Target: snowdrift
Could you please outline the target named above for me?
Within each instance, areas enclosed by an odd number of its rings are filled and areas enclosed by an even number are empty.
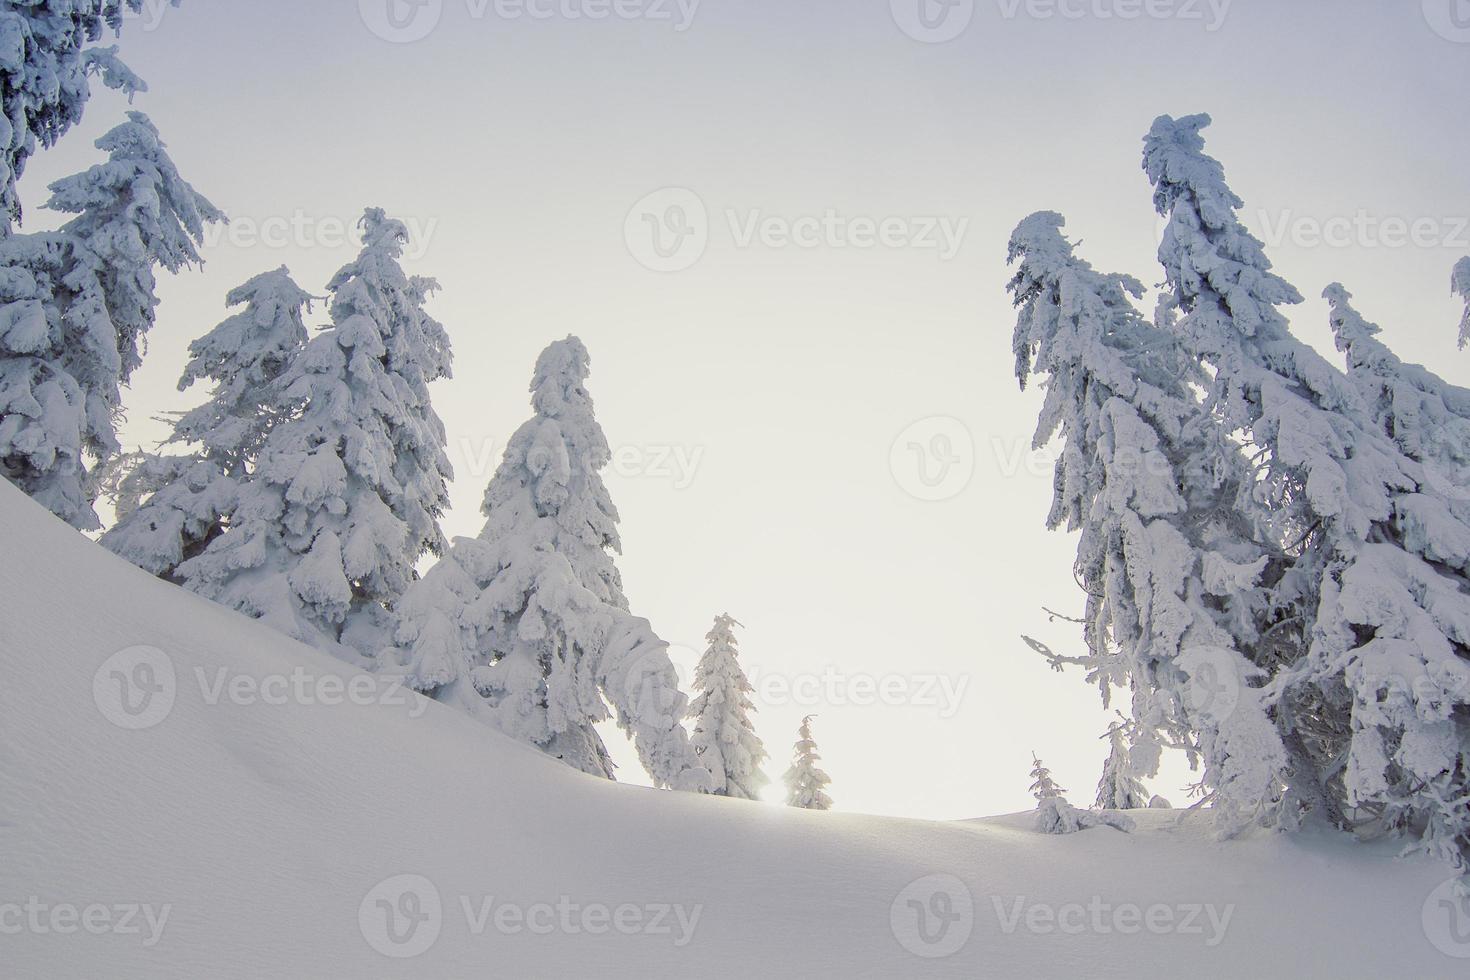
[[[1059,838],[1034,834],[1025,815],[953,825],[811,812],[612,784],[574,772],[447,709],[372,679],[240,616],[151,578],[85,540],[0,480],[0,974],[13,978],[278,978],[651,976],[1078,977],[1463,977],[1470,925],[1440,902],[1444,868],[1325,832],[1217,843],[1203,814],[1141,811],[1134,835],[1101,828]]]

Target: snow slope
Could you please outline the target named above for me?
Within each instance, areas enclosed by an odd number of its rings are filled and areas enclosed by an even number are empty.
[[[798,977],[1463,976],[1468,965],[1435,947],[1470,954],[1435,919],[1443,869],[1419,860],[1394,860],[1395,848],[1318,833],[1215,843],[1202,815],[1143,811],[1133,836],[1101,828],[1062,838],[1033,834],[1024,815],[954,825],[803,811],[612,784],[575,772],[416,695],[358,689],[357,704],[328,704],[356,674],[350,668],[135,570],[53,519],[0,479],[0,966],[5,978],[60,978],[734,976]],[[279,703],[271,680],[312,680]]]

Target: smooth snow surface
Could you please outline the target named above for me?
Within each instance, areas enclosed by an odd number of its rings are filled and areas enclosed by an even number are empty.
[[[1216,843],[1204,814],[1138,810],[1132,836],[1105,827],[1057,837],[1034,833],[1029,814],[954,825],[827,813],[619,785],[578,773],[448,707],[394,691],[338,705],[354,668],[126,565],[0,481],[0,883],[0,976],[30,978],[668,977],[1403,977],[1465,977],[1470,962],[1449,958],[1426,937],[1426,924],[1451,951],[1455,937],[1432,895],[1447,871],[1423,860],[1395,860],[1395,848],[1318,832]],[[1152,934],[1129,916],[1129,905],[1179,923],[1199,904],[1188,933]],[[294,668],[313,683],[295,693]]]

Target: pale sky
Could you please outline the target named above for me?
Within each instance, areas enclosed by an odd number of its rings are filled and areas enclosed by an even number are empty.
[[[756,722],[779,779],[802,715],[813,714],[838,809],[953,819],[1025,809],[1031,751],[1039,753],[1078,805],[1092,802],[1109,716],[1079,674],[1057,675],[1018,638],[1030,632],[1063,653],[1081,650],[1076,626],[1048,623],[1043,606],[1077,616],[1083,604],[1070,572],[1076,539],[1045,531],[1050,465],[1027,455],[1039,395],[1018,393],[1012,374],[1005,241],[1020,218],[1039,208],[1062,211],[1082,254],[1100,268],[1160,280],[1149,186],[1140,169],[1141,138],[1157,114],[1212,113],[1206,136],[1278,270],[1309,299],[1290,313],[1297,333],[1333,358],[1322,287],[1341,279],[1399,354],[1470,385],[1470,352],[1457,352],[1450,267],[1470,250],[1469,3],[1455,0],[820,0],[786,3],[725,0],[187,0],[176,10],[154,1],[124,28],[122,55],[153,87],[135,103],[155,120],[184,176],[235,220],[205,251],[206,268],[164,282],[158,327],[127,399],[126,444],[152,444],[165,430],[152,417],[202,398],[174,391],[187,344],[225,316],[224,293],[254,274],[283,264],[315,292],[357,251],[349,230],[366,205],[383,206],[417,232],[405,267],[443,283],[430,308],[455,341],[455,378],[433,390],[457,473],[447,531],[476,534],[480,496],[508,436],[529,414],[526,389],[537,352],[573,332],[594,356],[590,388],[617,461],[606,479],[622,515],[622,571],[630,600],[691,668],[716,613],[740,619],[742,660],[762,693]],[[100,93],[79,130],[33,161],[20,187],[32,231],[55,221],[39,208],[47,181],[100,159],[90,142],[121,119],[125,101]],[[642,781],[636,758],[615,734],[609,740],[626,780]],[[1182,766],[1153,787],[1182,804]]]

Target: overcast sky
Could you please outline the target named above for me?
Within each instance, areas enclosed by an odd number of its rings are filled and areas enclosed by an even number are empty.
[[[447,531],[476,534],[480,496],[509,434],[529,415],[526,388],[539,349],[574,332],[594,356],[590,389],[617,459],[607,481],[621,511],[627,595],[691,668],[716,613],[740,619],[743,660],[759,691],[758,727],[779,778],[802,715],[812,713],[838,808],[951,819],[1026,808],[1030,752],[1039,752],[1078,804],[1091,803],[1109,716],[1079,674],[1057,675],[1018,639],[1026,631],[1066,653],[1081,649],[1075,626],[1048,623],[1043,605],[1076,616],[1083,604],[1070,572],[1075,539],[1045,531],[1050,459],[1026,455],[1039,397],[1016,391],[1004,246],[1018,219],[1039,208],[1061,211],[1090,262],[1156,283],[1156,219],[1140,164],[1141,138],[1157,114],[1212,113],[1207,138],[1279,271],[1309,298],[1290,314],[1298,334],[1333,356],[1321,289],[1340,278],[1402,356],[1470,385],[1470,353],[1457,353],[1450,269],[1470,249],[1466,93],[1470,88],[1470,4],[1462,0],[950,0],[416,0],[187,0],[176,10],[152,1],[123,34],[123,55],[153,88],[136,102],[160,128],[183,174],[235,220],[206,250],[206,269],[167,281],[148,356],[127,397],[126,443],[151,444],[165,431],[152,417],[199,400],[173,390],[189,342],[224,317],[223,294],[255,273],[284,264],[316,292],[357,249],[348,232],[365,205],[383,206],[416,231],[406,267],[443,283],[430,308],[455,341],[455,378],[434,388],[457,474]],[[46,182],[99,159],[91,141],[121,118],[125,101],[105,92],[62,146],[35,158],[20,189],[34,230],[55,220],[39,210]],[[637,758],[614,736],[624,778],[640,781]],[[1181,804],[1182,766],[1154,786]]]

